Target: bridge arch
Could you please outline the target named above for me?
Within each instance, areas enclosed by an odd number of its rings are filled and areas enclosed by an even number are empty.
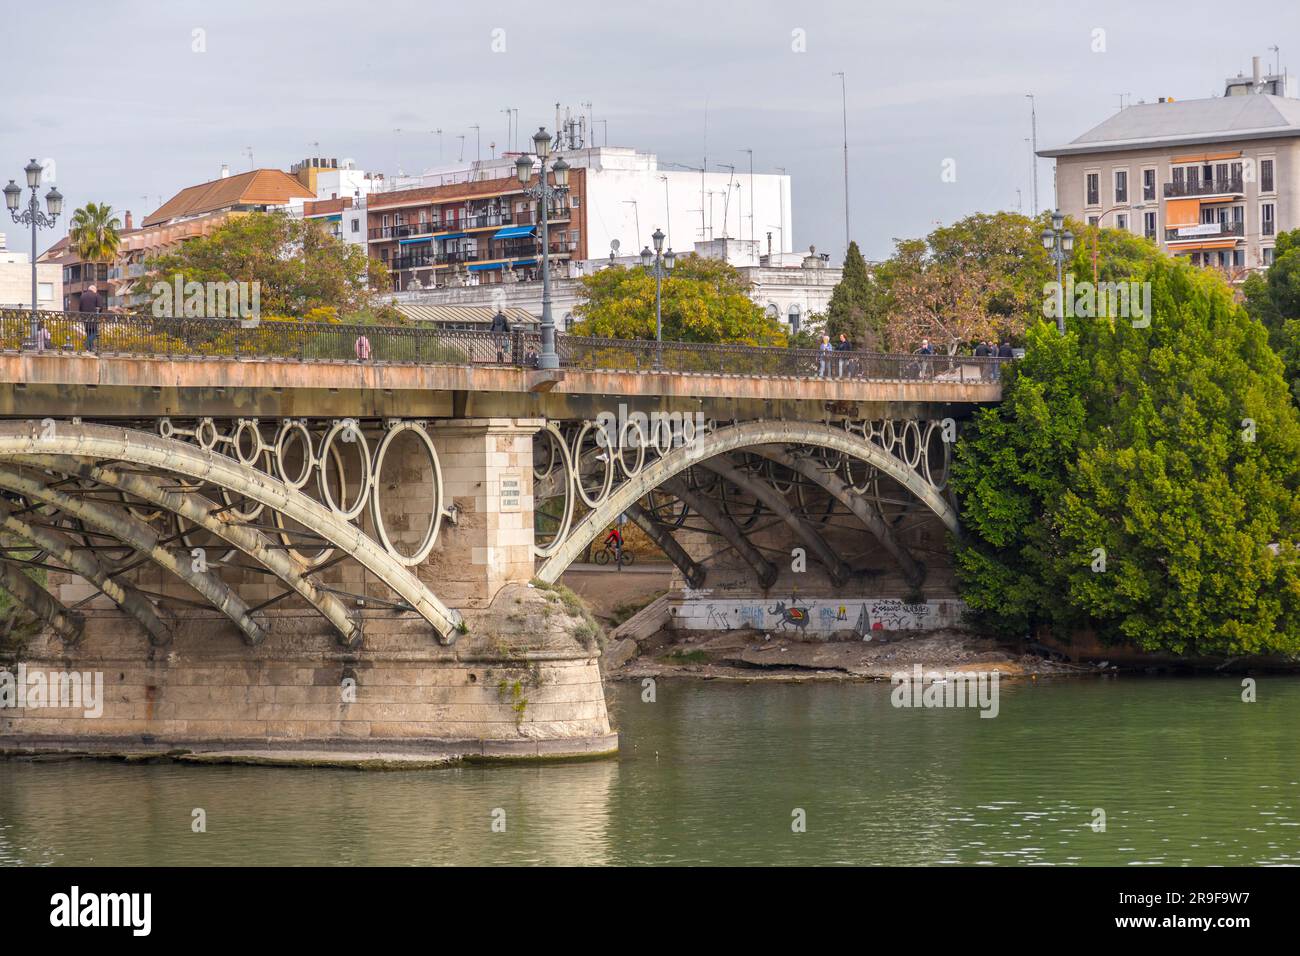
[[[538,578],[553,584],[618,515],[628,510],[629,506],[691,467],[728,452],[765,445],[805,445],[840,453],[866,462],[897,482],[936,515],[952,533],[960,534],[956,510],[943,494],[903,461],[866,436],[830,424],[769,420],[754,420],[716,428],[663,455],[617,486],[571,530],[561,545],[547,558],[538,571]]]
[[[402,598],[416,612],[428,622],[443,643],[452,644],[462,621],[460,614],[442,603],[409,569],[356,526],[346,522],[327,507],[280,480],[219,453],[192,444],[122,426],[51,420],[0,422],[0,461],[29,457],[64,456],[104,463],[121,461],[208,482],[267,507],[316,532],[331,545],[344,550]]]

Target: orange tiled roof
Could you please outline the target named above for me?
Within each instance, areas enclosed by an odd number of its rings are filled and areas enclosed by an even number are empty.
[[[241,205],[281,205],[294,198],[315,199],[315,194],[302,185],[297,179],[279,169],[259,169],[186,188],[178,193],[145,219],[143,225],[148,226],[182,217],[193,216]]]

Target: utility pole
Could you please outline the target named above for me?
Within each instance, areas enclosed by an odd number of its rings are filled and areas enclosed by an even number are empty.
[[[1025,94],[1031,103],[1031,160],[1033,173],[1032,180],[1032,216],[1036,218],[1039,209],[1036,129],[1036,103],[1034,93]]]
[[[844,177],[844,197],[846,253],[851,240],[850,235],[849,189],[848,154],[847,127],[847,106],[846,79],[843,70],[832,74],[841,78],[842,97],[843,145]]]

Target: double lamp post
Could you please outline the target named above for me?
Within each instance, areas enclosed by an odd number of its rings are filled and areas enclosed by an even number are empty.
[[[37,228],[52,228],[62,211],[63,197],[55,186],[44,196],[48,215],[41,212],[37,194],[43,167],[33,158],[25,168],[27,184],[32,191],[25,210],[19,213],[22,190],[12,179],[4,189],[6,204],[14,221],[22,225],[31,225],[31,315],[30,336],[35,339],[39,329],[38,311]]]
[[[555,329],[552,311],[549,259],[549,207],[551,202],[560,198],[567,192],[570,165],[559,156],[549,169],[554,178],[554,186],[548,182],[548,165],[552,136],[540,127],[533,139],[539,170],[537,183],[531,186],[527,185],[532,176],[534,157],[523,153],[516,161],[516,170],[519,181],[524,185],[524,194],[538,202],[541,215],[542,273],[543,281],[542,314],[540,327],[541,337],[541,351],[538,357],[538,368],[543,369],[559,369],[559,361],[555,346]]]
[[[1045,228],[1041,235],[1042,244],[1049,254],[1049,258],[1055,263],[1057,280],[1057,321],[1059,334],[1065,335],[1065,320],[1063,274],[1063,265],[1073,248],[1074,236],[1072,232],[1064,229],[1065,216],[1058,209],[1052,213],[1050,228]]]

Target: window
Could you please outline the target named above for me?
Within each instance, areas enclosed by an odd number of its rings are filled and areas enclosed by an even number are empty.
[[[1127,203],[1128,199],[1128,189],[1127,170],[1118,170],[1114,172],[1114,199],[1115,203]]]
[[[1152,201],[1156,199],[1156,169],[1144,169],[1142,173],[1143,177],[1142,195],[1143,201]]]
[[[1261,235],[1267,236],[1271,236],[1275,234],[1274,203],[1265,203],[1261,205]]]
[[[1186,171],[1184,167],[1175,167],[1172,171],[1172,181],[1175,187],[1184,187],[1186,180]]]
[[[54,297],[54,288],[53,283],[41,282],[38,285],[38,301],[52,301]]]
[[[1086,173],[1086,204],[1091,206],[1100,205],[1099,192],[1099,173]]]
[[[1157,232],[1157,214],[1154,212],[1146,212],[1144,215],[1144,236],[1149,239],[1155,239]]]
[[[1117,214],[1116,223],[1117,221],[1117,228],[1121,231],[1128,231],[1129,225],[1127,214]]]
[[[360,223],[358,218],[351,218],[351,233],[358,233],[360,230]]]
[[[797,303],[790,306],[788,314],[789,323],[792,329],[797,332],[800,327],[801,309]]]
[[[1098,225],[1099,220],[1099,216],[1088,216],[1088,226],[1094,226]]]
[[[1236,268],[1242,268],[1245,264],[1245,257],[1243,249],[1233,249],[1233,266]]]
[[[1270,266],[1273,264],[1275,256],[1275,251],[1273,247],[1266,247],[1262,249],[1262,258],[1264,266]]]
[[[1265,159],[1260,161],[1259,165],[1260,173],[1260,188],[1261,192],[1274,192],[1274,161],[1271,159]]]

